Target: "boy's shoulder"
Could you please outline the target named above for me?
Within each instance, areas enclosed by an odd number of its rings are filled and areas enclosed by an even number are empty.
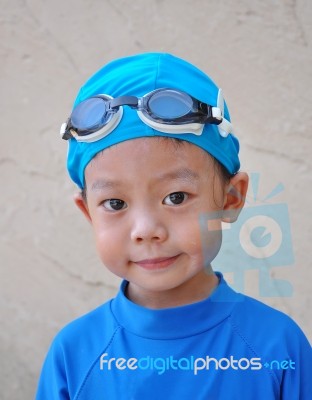
[[[99,356],[110,344],[119,328],[117,323],[111,311],[111,299],[105,303],[93,310],[69,323],[59,331],[52,342],[44,363],[39,384],[38,394],[40,390],[42,398],[56,398],[60,392],[54,393],[53,391],[63,387],[64,391],[75,388],[79,388],[91,367],[96,361]],[[47,387],[45,382],[49,382]]]
[[[259,338],[263,338],[263,340],[278,340],[282,337],[286,340],[291,339],[295,336],[300,338],[304,337],[307,341],[301,329],[291,317],[285,313],[256,299],[245,294],[239,293],[232,289],[230,285],[226,281],[221,273],[217,272],[220,282],[218,289],[212,296],[213,301],[221,302],[221,305],[228,302],[232,305],[229,308],[228,321],[232,328],[232,331],[247,338],[251,336],[252,340]]]
[[[267,355],[272,357],[285,356],[285,351],[292,352],[297,353],[300,349],[305,348],[311,350],[311,347],[304,333],[295,321],[289,316],[283,312],[276,309],[260,301],[246,295],[241,295],[242,301],[238,301],[232,311],[229,321],[232,326],[233,331],[249,346],[258,354],[266,353]]]
[[[64,350],[69,343],[71,348],[76,345],[80,347],[93,343],[92,348],[101,340],[101,345],[105,342],[105,338],[109,339],[118,327],[117,323],[111,312],[111,306],[112,298],[93,310],[71,321],[60,330],[54,339],[53,344],[56,345],[60,344]]]
[[[265,328],[269,326],[273,329],[276,325],[281,329],[289,329],[293,330],[300,329],[296,323],[290,316],[283,312],[261,301],[247,295],[241,295],[242,301],[237,301],[236,307],[234,307],[232,315],[236,320],[242,319],[246,325],[251,318],[253,325],[253,327],[255,322],[258,330],[261,326]]]

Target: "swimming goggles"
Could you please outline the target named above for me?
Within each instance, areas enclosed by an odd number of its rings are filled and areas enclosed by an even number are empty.
[[[226,137],[232,130],[232,126],[230,122],[224,118],[224,102],[221,89],[219,89],[216,107],[205,103],[198,100],[186,93],[177,89],[163,88],[152,91],[142,97],[128,96],[123,96],[115,98],[105,94],[101,94],[88,98],[77,105],[68,119],[61,127],[60,134],[65,141],[74,138],[79,142],[94,142],[106,136],[116,128],[122,119],[124,105],[136,110],[139,117],[146,125],[158,131],[171,134],[181,134],[192,133],[196,135],[201,135],[205,124],[212,124],[217,125],[221,136]]]

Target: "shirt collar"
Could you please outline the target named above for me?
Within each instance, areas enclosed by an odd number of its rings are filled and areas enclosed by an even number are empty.
[[[219,284],[212,294],[208,298],[201,301],[187,305],[177,307],[161,309],[150,309],[134,303],[127,298],[125,294],[125,289],[128,283],[124,280],[116,297],[112,300],[111,307],[113,313],[119,325],[133,334],[144,337],[154,339],[169,339],[180,338],[195,335],[210,329],[219,324],[224,320],[229,317],[236,303],[241,301],[245,298],[230,288],[225,281],[221,273],[216,273],[219,279]]]

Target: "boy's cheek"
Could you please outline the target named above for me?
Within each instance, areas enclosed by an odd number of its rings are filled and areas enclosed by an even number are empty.
[[[216,256],[220,249],[222,241],[222,226],[220,220],[210,220],[202,219],[199,229],[198,237],[203,254],[208,253],[212,256],[212,255]]]
[[[118,275],[118,265],[121,261],[123,258],[123,253],[122,253],[120,248],[118,247],[112,242],[97,241],[96,244],[96,249],[100,259],[105,267],[115,274]],[[106,250],[109,249],[109,251]]]

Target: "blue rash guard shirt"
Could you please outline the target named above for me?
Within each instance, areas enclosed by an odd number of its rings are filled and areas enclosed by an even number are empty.
[[[115,298],[63,328],[53,341],[43,367],[37,393],[37,400],[59,400],[63,399],[86,400],[160,400],[226,400],[278,400],[310,400],[312,396],[312,349],[305,336],[293,320],[286,315],[250,297],[234,292],[225,282],[222,275],[218,273],[220,283],[211,296],[203,301],[179,307],[153,310],[140,306],[130,301],[125,295],[126,281],[122,282],[120,290]]]

